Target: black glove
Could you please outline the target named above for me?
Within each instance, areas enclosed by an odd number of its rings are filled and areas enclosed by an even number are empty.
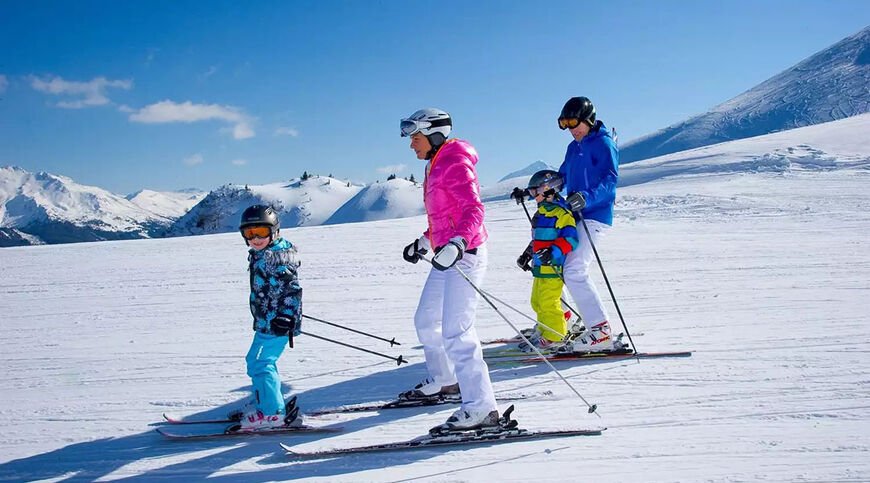
[[[520,189],[519,187],[515,187],[511,193],[510,198],[514,199],[517,204],[521,204],[526,196],[528,196],[527,190]]]
[[[421,259],[420,255],[425,254],[429,251],[426,248],[422,246],[419,239],[415,239],[412,243],[406,246],[403,251],[403,258],[408,262],[412,263],[416,263]]]
[[[586,201],[584,195],[580,192],[576,192],[567,197],[566,201],[574,212],[579,213],[584,209],[586,205]]]
[[[533,256],[532,250],[532,246],[530,243],[524,251],[516,260],[517,264],[522,270],[527,271],[531,270],[531,263]]]
[[[551,247],[547,247],[539,250],[535,253],[540,261],[541,265],[551,265],[553,258],[553,251]]]
[[[435,268],[441,271],[451,268],[457,261],[461,259],[468,243],[461,237],[454,237],[445,245],[436,249],[435,254],[432,259],[432,263]]]
[[[270,323],[270,330],[277,336],[288,336],[289,340],[289,346],[293,348],[293,337],[300,334],[300,327],[294,319],[284,315],[279,315],[272,319]]]

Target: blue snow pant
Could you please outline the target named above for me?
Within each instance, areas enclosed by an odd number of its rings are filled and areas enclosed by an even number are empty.
[[[258,409],[265,415],[284,413],[284,401],[281,386],[281,381],[277,372],[276,362],[289,342],[287,336],[277,336],[256,332],[250,349],[246,357],[247,373],[252,378],[252,393]]]

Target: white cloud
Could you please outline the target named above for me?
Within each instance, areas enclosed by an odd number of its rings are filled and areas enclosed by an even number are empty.
[[[192,166],[203,163],[204,159],[201,153],[197,153],[183,159],[183,163],[187,165]]]
[[[234,165],[239,166],[247,165],[248,161],[244,159],[235,159],[230,162]]]
[[[0,93],[3,93],[6,89],[8,85],[8,81],[6,76],[4,75],[0,75]]]
[[[277,136],[286,136],[297,137],[299,134],[298,130],[292,127],[286,127],[282,126],[276,128],[274,134]]]
[[[138,111],[130,115],[129,119],[134,122],[149,123],[195,122],[211,120],[221,120],[234,125],[231,129],[234,139],[246,139],[255,135],[252,125],[254,119],[246,114],[240,109],[232,106],[225,106],[214,104],[194,104],[189,101],[181,103],[176,103],[170,100],[165,100],[144,107]]]
[[[130,79],[110,80],[101,76],[86,82],[68,81],[58,76],[48,79],[43,79],[30,75],[31,88],[44,93],[63,96],[78,97],[78,99],[59,101],[55,106],[63,108],[80,108],[105,105],[110,102],[105,91],[109,88],[117,88],[128,90],[132,88],[134,82]]]
[[[379,172],[387,174],[395,174],[403,171],[407,168],[405,164],[397,164],[395,165],[390,165],[377,168]]]

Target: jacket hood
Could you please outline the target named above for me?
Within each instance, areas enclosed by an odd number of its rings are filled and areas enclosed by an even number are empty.
[[[463,140],[457,139],[453,139],[445,142],[439,150],[437,157],[440,158],[448,157],[451,155],[463,155],[469,158],[472,164],[475,165],[478,161],[479,157],[475,148],[469,143]]]

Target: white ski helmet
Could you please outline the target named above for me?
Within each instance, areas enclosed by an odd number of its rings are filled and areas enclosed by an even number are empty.
[[[426,108],[417,111],[407,118],[400,120],[401,137],[408,137],[418,132],[428,137],[437,133],[441,134],[445,139],[451,131],[452,126],[452,122],[449,114],[441,109],[433,108]]]

